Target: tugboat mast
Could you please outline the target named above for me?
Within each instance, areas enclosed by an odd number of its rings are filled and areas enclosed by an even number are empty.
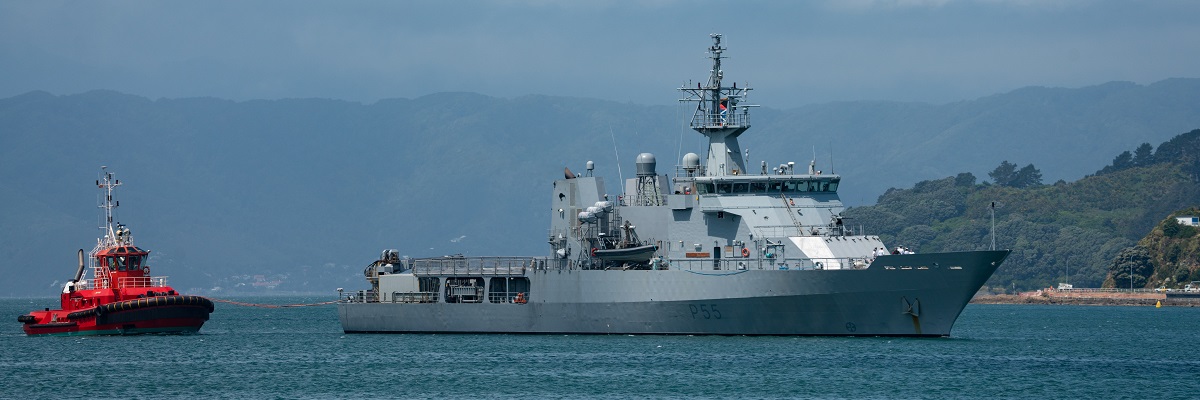
[[[723,86],[723,71],[721,65],[722,54],[727,49],[721,45],[722,34],[710,34],[714,42],[708,49],[712,63],[707,87],[698,82],[696,87],[684,87],[678,88],[687,95],[682,101],[697,101],[697,108],[690,122],[691,129],[707,137],[709,142],[705,165],[699,176],[720,176],[745,174],[747,170],[737,138],[750,127],[747,109],[755,105],[740,104],[746,97],[751,88],[747,87],[738,88],[736,82],[730,87]]]
[[[118,224],[114,226],[114,209],[119,206],[119,201],[113,200],[113,192],[115,187],[123,185],[120,180],[114,179],[113,173],[106,171],[107,166],[102,166],[102,177],[96,181],[97,187],[101,190],[102,202],[98,207],[104,209],[105,219],[105,225],[98,228],[105,232],[103,238],[98,239],[97,248],[122,244],[132,244],[132,239],[129,234],[129,230]]]

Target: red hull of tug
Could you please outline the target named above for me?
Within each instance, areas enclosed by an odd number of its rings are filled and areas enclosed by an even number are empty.
[[[63,310],[53,310],[35,311],[26,316],[27,323],[23,326],[24,333],[31,336],[122,335],[157,333],[196,333],[208,319],[214,304],[208,299],[197,296],[175,296],[159,296],[109,303],[94,307],[70,312]]]

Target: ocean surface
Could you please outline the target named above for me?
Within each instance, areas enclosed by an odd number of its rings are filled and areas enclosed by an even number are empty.
[[[1007,305],[969,305],[948,338],[743,337],[739,336],[343,334],[333,305],[295,308],[258,308],[218,303],[210,321],[196,335],[107,337],[25,337],[16,318],[34,308],[57,307],[57,299],[0,299],[0,313],[6,322],[0,327],[0,399],[103,398],[189,399],[200,398],[299,399],[310,398],[802,398],[855,399],[969,398],[1176,399],[1200,397],[1200,308]],[[230,300],[271,304],[317,303],[332,297],[238,298]]]

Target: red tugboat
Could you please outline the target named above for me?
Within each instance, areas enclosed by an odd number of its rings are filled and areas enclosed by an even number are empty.
[[[90,254],[92,277],[84,280],[85,265],[83,250],[78,251],[78,269],[73,279],[65,284],[61,297],[61,310],[46,309],[19,316],[18,321],[24,324],[23,329],[29,336],[48,335],[124,335],[154,333],[193,333],[199,330],[214,309],[213,301],[200,296],[181,295],[165,284],[165,277],[152,277],[146,261],[150,252],[134,245],[130,230],[123,225],[113,223],[113,211],[120,203],[113,201],[113,189],[122,183],[102,166],[102,178],[96,182],[102,194],[106,220],[104,234]]]

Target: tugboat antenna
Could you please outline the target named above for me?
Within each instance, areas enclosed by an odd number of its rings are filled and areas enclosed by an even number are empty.
[[[112,240],[116,240],[116,233],[114,229],[114,209],[118,207],[120,203],[113,200],[113,189],[117,186],[121,185],[121,181],[113,179],[113,173],[106,171],[107,166],[102,166],[102,175],[101,179],[97,181],[98,188],[101,189],[102,204],[97,207],[104,209],[105,215],[105,219],[104,226],[100,227],[105,233],[105,238]]]

